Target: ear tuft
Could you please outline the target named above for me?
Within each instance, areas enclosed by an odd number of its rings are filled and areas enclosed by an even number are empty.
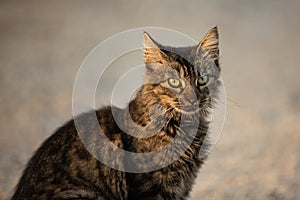
[[[145,63],[158,63],[156,62],[162,63],[162,62],[164,59],[164,54],[160,49],[157,44],[151,37],[147,32],[144,32],[144,55]]]
[[[199,54],[201,48],[205,51],[207,51],[211,57],[211,58],[215,60],[216,63],[218,63],[219,55],[219,36],[217,26],[216,26],[211,29],[210,30],[205,36],[199,44],[196,51],[198,55],[198,52]]]

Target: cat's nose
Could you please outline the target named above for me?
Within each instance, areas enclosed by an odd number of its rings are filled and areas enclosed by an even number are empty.
[[[188,102],[189,103],[192,105],[195,105],[197,101],[197,99],[186,99]]]
[[[184,97],[185,101],[192,105],[194,105],[197,101],[197,97],[194,91],[189,91],[191,92],[186,92],[184,95]]]

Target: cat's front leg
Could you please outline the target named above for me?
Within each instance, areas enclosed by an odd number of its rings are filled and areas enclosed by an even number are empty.
[[[160,195],[162,194],[156,194],[158,195],[154,195],[149,197],[143,198],[143,200],[168,200],[164,198]]]

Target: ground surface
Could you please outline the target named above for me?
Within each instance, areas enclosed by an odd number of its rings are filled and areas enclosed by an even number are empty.
[[[219,28],[221,37],[220,41],[223,78],[225,82],[228,96],[226,123],[220,139],[198,177],[190,199],[248,199],[293,200],[300,199],[300,128],[299,124],[300,112],[300,85],[299,81],[300,67],[299,50],[300,42],[299,1],[219,1],[143,1],[73,1],[0,1],[0,8],[0,126],[0,199],[8,199],[26,162],[43,140],[72,115],[71,102],[73,82],[77,71],[82,61],[92,48],[111,35],[130,28],[149,26],[165,27],[180,31],[198,40],[202,37],[209,28],[217,24]]]

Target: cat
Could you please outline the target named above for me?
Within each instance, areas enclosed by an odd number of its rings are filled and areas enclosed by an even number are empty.
[[[197,174],[206,157],[199,157],[200,150],[204,145],[204,139],[208,137],[209,116],[213,108],[214,100],[218,98],[218,90],[220,86],[219,45],[219,39],[217,27],[213,27],[205,36],[198,45],[186,47],[174,47],[164,46],[155,41],[148,33],[144,32],[144,58],[145,64],[144,83],[126,109],[121,109],[109,106],[77,116],[61,127],[44,142],[29,161],[12,196],[12,200],[28,199],[76,199],[121,200],[147,199],[160,200],[172,199],[179,200],[187,199]],[[174,141],[181,147],[172,149],[164,154],[159,154],[150,162],[142,156],[127,156],[123,153],[114,158],[108,158],[115,152],[106,148],[109,142],[116,147],[140,155],[144,153],[155,152],[163,149]],[[87,148],[102,158],[116,159],[117,164],[123,166],[123,170],[115,169],[104,164],[94,157]],[[139,127],[150,127],[146,129],[138,129],[137,133],[147,137],[135,136],[127,133],[135,129],[129,121],[129,117]],[[100,145],[96,145],[95,141],[102,141],[97,131],[100,127],[109,141]],[[155,123],[163,122],[153,135],[150,123],[157,128]],[[148,171],[136,173],[127,169],[154,169]],[[76,121],[82,126],[81,135],[76,127]],[[97,123],[90,119],[94,116],[97,117]],[[168,164],[172,156],[177,159]],[[83,140],[91,145],[84,145]],[[156,167],[162,163],[162,167]]]

